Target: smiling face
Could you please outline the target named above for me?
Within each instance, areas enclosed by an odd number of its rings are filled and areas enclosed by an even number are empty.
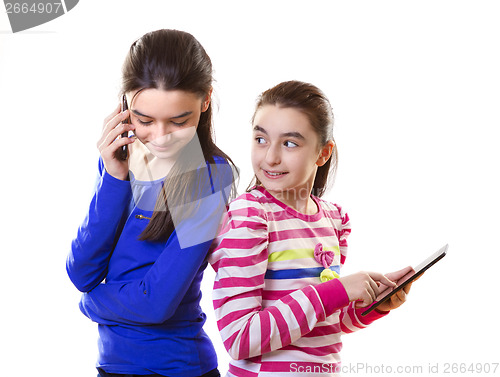
[[[210,94],[205,99],[194,93],[178,90],[143,89],[144,90],[127,93],[127,99],[130,109],[130,121],[135,127],[134,133],[137,137],[156,158],[163,159],[175,160],[182,148],[188,144],[194,136],[202,113],[208,109]]]
[[[296,209],[301,207],[311,200],[310,196],[318,166],[322,166],[330,156],[333,142],[324,146],[320,146],[318,137],[305,114],[294,108],[285,108],[272,105],[264,105],[258,109],[255,115],[253,125],[252,164],[255,175],[268,192],[278,199]]]

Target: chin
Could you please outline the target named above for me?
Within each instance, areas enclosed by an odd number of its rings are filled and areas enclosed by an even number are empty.
[[[267,180],[259,178],[259,180],[264,188],[269,192],[281,192],[286,191],[286,185],[280,184],[275,183],[277,182],[270,182]]]
[[[155,157],[162,160],[170,160],[177,157],[177,154],[174,154],[170,152],[160,152],[154,151],[156,152],[152,152]]]

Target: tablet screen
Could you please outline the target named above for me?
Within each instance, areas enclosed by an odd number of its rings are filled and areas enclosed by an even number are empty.
[[[437,251],[430,256],[417,266],[410,272],[397,281],[397,288],[388,288],[381,292],[377,298],[377,302],[364,311],[361,315],[366,315],[377,307],[384,302],[390,299],[394,294],[403,289],[409,284],[424,273],[428,269],[440,260],[445,256],[448,248],[448,244]]]

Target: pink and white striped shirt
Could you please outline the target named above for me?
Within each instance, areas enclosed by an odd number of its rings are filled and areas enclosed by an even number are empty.
[[[383,315],[373,311],[364,318],[349,300],[346,291],[338,279],[321,283],[320,274],[327,266],[337,278],[346,259],[347,245],[346,239],[350,232],[349,216],[339,207],[313,196],[319,211],[313,215],[302,214],[276,199],[262,187],[257,186],[251,191],[240,196],[231,203],[218,238],[214,243],[209,259],[216,273],[213,295],[214,306],[218,327],[224,344],[232,359],[227,376],[288,376],[335,376],[340,368],[341,335],[363,328]],[[330,254],[327,265],[323,266],[314,256],[315,252]]]

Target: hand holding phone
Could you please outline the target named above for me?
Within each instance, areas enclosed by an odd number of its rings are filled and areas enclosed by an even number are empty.
[[[126,180],[129,174],[128,153],[127,145],[135,142],[136,136],[128,137],[128,133],[136,128],[128,122],[129,117],[129,113],[128,109],[120,112],[121,108],[126,107],[126,98],[123,98],[121,104],[104,120],[104,124],[101,136],[97,144],[106,171],[112,176],[121,180]]]
[[[411,285],[413,282],[411,282],[400,289],[396,292],[389,298],[382,303],[377,307],[377,310],[384,312],[390,311],[395,309],[402,305],[405,302],[410,291]],[[398,271],[387,273],[384,275],[392,281],[396,282],[398,287],[404,282],[407,277],[412,276],[415,272],[411,266],[408,266]],[[394,289],[385,285],[379,285],[379,292],[381,292],[378,296],[375,301],[379,300],[386,295],[388,291],[392,291]],[[419,278],[416,278],[414,281]]]
[[[377,298],[377,302],[362,313],[363,316],[390,300],[392,296],[396,295],[407,287],[409,287],[413,281],[417,280],[421,276],[431,267],[443,258],[447,254],[448,244],[447,244],[434,253],[413,269],[414,268],[409,268],[405,274],[397,280],[397,287],[388,287],[384,291],[380,292]]]
[[[397,284],[390,280],[383,274],[376,272],[358,272],[353,274],[341,277],[339,279],[343,286],[351,303],[351,301],[356,301],[356,308],[366,307],[374,301],[379,292],[378,287],[383,284],[387,286],[395,287]]]

